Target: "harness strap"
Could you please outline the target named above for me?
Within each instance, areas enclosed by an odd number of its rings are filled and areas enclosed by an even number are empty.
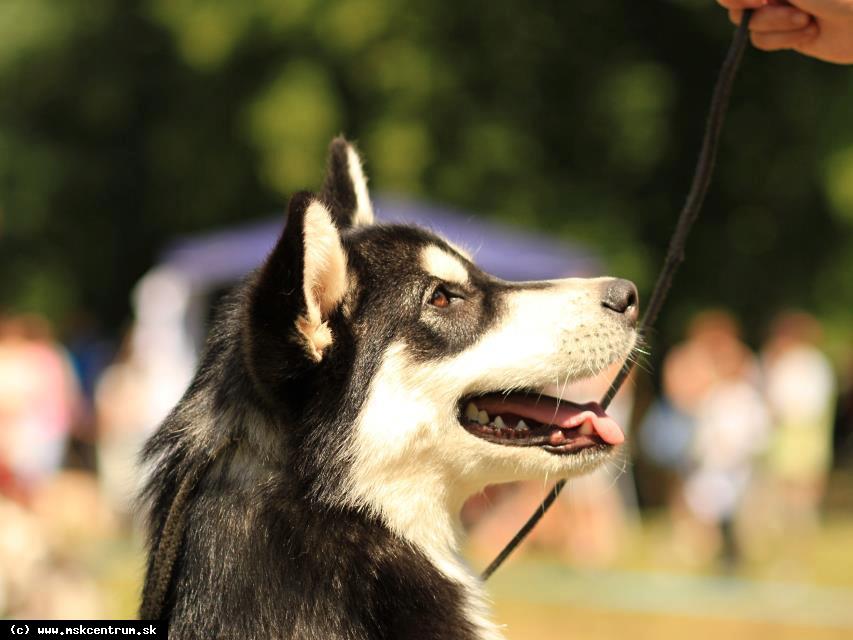
[[[647,335],[650,328],[654,325],[670,289],[674,275],[684,260],[686,240],[699,215],[712,178],[725,115],[728,107],[732,86],[745,50],[748,37],[748,24],[753,10],[745,10],[741,22],[734,35],[715,84],[698,161],[687,197],[671,239],[663,266],[657,280],[649,303],[638,330],[640,335]],[[515,535],[483,572],[481,578],[486,581],[533,529],[566,485],[566,479],[561,479],[555,484],[535,511]],[[606,409],[634,367],[634,360],[628,356],[599,404]]]

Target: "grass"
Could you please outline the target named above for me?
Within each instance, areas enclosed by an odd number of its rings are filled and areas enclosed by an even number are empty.
[[[733,573],[722,573],[712,565],[693,564],[671,551],[668,527],[664,518],[651,518],[630,533],[616,561],[605,570],[581,569],[531,551],[520,555],[498,571],[487,585],[494,600],[494,619],[505,626],[508,640],[549,639],[622,640],[630,634],[631,640],[653,639],[726,640],[815,640],[853,638],[853,517],[837,516],[828,520],[810,541],[780,538],[774,547],[764,550]]]
[[[587,640],[665,640],[828,640],[853,638],[853,516],[831,518],[804,552],[798,552],[806,564],[789,564],[781,553],[781,565],[764,559],[747,565],[735,575],[722,575],[710,567],[687,564],[667,552],[668,532],[664,519],[653,517],[630,533],[616,562],[605,570],[582,570],[541,553],[523,552],[499,570],[487,586],[494,603],[494,619],[504,626],[508,640],[582,639]],[[143,563],[139,545],[127,540],[118,540],[100,547],[99,554],[89,554],[89,569],[104,594],[105,617],[126,618],[135,617]]]
[[[702,640],[849,640],[853,632],[850,628],[830,628],[759,621],[728,619],[712,616],[698,616],[667,613],[642,613],[565,605],[555,606],[498,600],[495,604],[495,618],[504,624],[507,640],[626,640]]]

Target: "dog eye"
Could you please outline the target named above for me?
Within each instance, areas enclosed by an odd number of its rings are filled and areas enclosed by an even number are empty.
[[[438,308],[445,308],[449,306],[453,297],[443,286],[438,286],[433,292],[429,300],[429,304]]]

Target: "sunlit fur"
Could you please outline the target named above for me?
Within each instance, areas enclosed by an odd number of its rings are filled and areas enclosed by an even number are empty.
[[[326,207],[320,201],[312,201],[305,214],[304,243],[305,258],[304,263],[304,281],[303,286],[307,309],[305,314],[297,320],[300,331],[306,336],[312,357],[317,360],[321,359],[323,350],[332,342],[332,335],[323,318],[341,302],[347,285],[346,268],[346,259],[337,230]]]
[[[348,163],[349,176],[355,192],[356,206],[353,218],[353,224],[357,226],[371,224],[374,220],[374,214],[367,187],[367,181],[362,169],[361,160],[355,150],[352,146],[348,146],[346,152]]]
[[[454,284],[465,284],[468,280],[468,275],[466,267],[460,259],[450,253],[435,245],[429,245],[422,250],[421,257],[421,263],[425,271],[433,276],[438,280]]]

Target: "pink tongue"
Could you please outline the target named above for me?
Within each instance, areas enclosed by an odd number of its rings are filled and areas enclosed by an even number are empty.
[[[577,404],[544,396],[538,399],[519,396],[510,396],[506,398],[494,396],[489,396],[476,399],[475,403],[479,409],[484,410],[491,416],[510,413],[531,419],[541,423],[566,428],[576,428],[587,422],[591,423],[594,430],[607,444],[616,445],[624,442],[625,436],[620,426],[596,403]]]

